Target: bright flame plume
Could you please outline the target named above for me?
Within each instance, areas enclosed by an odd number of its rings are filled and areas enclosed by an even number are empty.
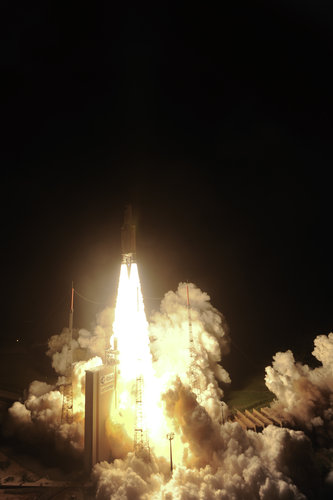
[[[162,449],[167,448],[166,435],[169,430],[164,417],[160,399],[161,393],[161,386],[154,373],[149,343],[148,323],[146,318],[137,264],[133,262],[129,267],[126,263],[121,265],[120,276],[113,329],[114,335],[117,339],[119,355],[118,400],[118,415],[110,417],[114,422],[123,425],[129,437],[133,437],[136,418],[136,401],[135,386],[137,377],[141,376],[143,380],[142,411],[143,430],[148,434],[150,447],[156,452],[164,454]]]

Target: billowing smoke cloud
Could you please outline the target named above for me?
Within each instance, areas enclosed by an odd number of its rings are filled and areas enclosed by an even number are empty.
[[[271,426],[267,427],[262,433],[257,434],[252,431],[244,431],[237,423],[228,423],[218,428],[210,421],[208,414],[203,416],[204,410],[195,408],[188,415],[184,423],[189,441],[189,447],[197,461],[197,465],[182,465],[176,469],[171,480],[164,487],[164,497],[171,499],[179,498],[188,499],[211,498],[240,499],[301,499],[311,496],[313,490],[318,492],[319,478],[314,468],[313,455],[310,442],[302,432],[283,429]],[[197,429],[197,433],[189,429],[189,422]],[[303,473],[308,474],[304,482]],[[297,459],[297,465],[293,462]]]
[[[52,366],[57,374],[62,375],[66,374],[70,366],[71,359],[69,355],[70,349],[72,351],[78,347],[78,343],[75,339],[71,339],[70,331],[66,328],[64,328],[62,333],[58,335],[54,335],[49,339],[48,344],[49,348],[46,353],[52,360]]]
[[[82,432],[80,424],[76,422],[70,425],[61,423],[62,395],[56,387],[37,381],[33,381],[29,386],[27,398],[24,403],[16,401],[9,410],[7,424],[3,432],[5,437],[10,437],[15,439],[28,446],[29,453],[35,456],[40,456],[43,460],[45,464],[53,462],[61,461],[63,467],[68,468],[72,462],[73,467],[80,461],[80,444],[82,440]]]
[[[97,314],[97,318],[96,325],[92,334],[87,330],[83,329],[79,330],[78,344],[82,349],[88,349],[89,357],[98,356],[103,359],[106,347],[110,347],[109,341],[113,333],[112,327],[114,320],[114,308],[108,307]]]
[[[32,382],[29,387],[24,402],[15,402],[9,410],[8,415],[3,431],[3,436],[15,438],[28,445],[31,451],[47,460],[49,455],[54,454],[61,457],[61,463],[66,467],[66,463],[73,465],[72,459],[81,460],[84,443],[85,380],[85,371],[102,364],[106,346],[106,342],[109,342],[114,318],[114,309],[108,307],[98,314],[96,327],[92,333],[84,329],[74,331],[72,336],[68,328],[64,328],[60,334],[53,335],[49,340],[47,354],[51,359],[52,366],[58,376],[53,386],[37,380]],[[73,423],[68,423],[62,419],[63,397],[62,390],[70,371],[72,371],[73,403]]]
[[[333,438],[333,332],[328,335],[320,335],[315,338],[314,343],[315,347],[312,353],[322,365],[312,369],[307,365],[295,361],[293,353],[289,350],[285,352],[278,352],[273,358],[273,363],[271,367],[267,367],[265,381],[268,389],[276,395],[276,400],[272,406],[292,425],[302,429],[311,434],[320,446],[332,446]]]
[[[58,379],[53,386],[36,380],[31,383],[28,389],[26,398],[24,402],[16,401],[8,411],[8,417],[4,432],[6,436],[13,436],[32,446],[32,451],[41,452],[47,445],[67,457],[78,458],[82,453],[84,442],[85,379],[85,371],[102,364],[102,358],[93,354],[103,352],[105,348],[105,337],[101,342],[101,338],[104,333],[102,325],[98,325],[95,332],[91,334],[85,330],[80,330],[75,339],[71,336],[69,331],[66,327],[61,334],[54,335],[49,339],[47,355],[51,357],[52,366],[58,375]],[[63,398],[62,389],[70,368],[72,368],[73,396],[73,423],[62,421]],[[87,360],[74,362],[71,367],[71,362],[80,348],[85,348],[84,354]],[[102,317],[106,318],[110,314],[108,309]]]
[[[222,498],[223,499],[251,499],[259,498],[265,500],[317,498],[326,493],[321,484],[321,478],[314,461],[314,455],[310,441],[303,432],[270,426],[258,435],[252,431],[245,431],[236,423],[227,423],[222,426],[217,425],[202,406],[198,404],[194,394],[178,380],[174,387],[165,394],[167,413],[173,418],[183,437],[185,453],[183,463],[176,466],[172,476],[167,472],[165,464],[152,457],[151,461],[147,462],[129,454],[126,460],[116,460],[112,465],[105,462],[96,465],[93,472],[93,478],[97,483],[97,499],[131,499],[146,500],[150,499],[187,500]]]
[[[96,500],[111,499],[135,499],[146,500],[154,498],[162,498],[161,495],[166,478],[170,478],[169,466],[164,459],[156,459],[152,454],[149,461],[136,457],[134,453],[130,452],[125,460],[116,460],[111,464],[104,462],[97,464],[94,468],[92,476],[97,485],[96,492]]]
[[[171,475],[168,459],[158,456],[158,450],[151,449],[150,460],[139,458],[131,451],[122,459],[96,464],[91,477],[96,482],[96,499],[135,500],[257,499],[272,500],[330,499],[333,493],[332,448],[333,334],[317,336],[313,353],[322,366],[314,369],[296,362],[291,351],[275,354],[272,367],[266,368],[266,383],[277,399],[273,406],[286,417],[295,428],[281,428],[270,425],[260,433],[244,430],[236,423],[229,422],[220,426],[222,385],[230,382],[229,374],[220,365],[229,348],[229,337],[224,318],[211,304],[209,296],[194,285],[189,284],[193,341],[193,354],[189,353],[189,320],[186,295],[186,284],[181,282],[176,292],[168,292],[162,301],[160,311],[153,314],[150,323],[151,347],[154,371],[162,389],[161,402],[169,430],[176,434],[173,442],[174,470]],[[74,395],[74,420],[72,424],[61,424],[62,396],[58,387],[64,381],[68,368],[70,334],[67,330],[50,338],[48,354],[59,377],[55,386],[36,381],[31,383],[25,403],[16,402],[9,411],[11,417],[9,430],[24,440],[30,440],[32,446],[42,446],[49,451],[49,443],[66,457],[81,453],[83,441],[84,397],[85,370],[102,363],[106,340],[112,332],[113,311],[108,309],[99,316],[99,323],[92,334],[83,329],[72,341],[72,353],[77,349],[85,349],[87,354],[84,361],[75,362],[73,367]],[[313,442],[313,429],[322,431],[316,434]]]
[[[270,425],[260,433],[244,430],[236,423],[219,424],[220,397],[224,396],[218,382],[230,382],[229,376],[220,365],[222,355],[227,352],[229,340],[222,315],[209,302],[209,296],[190,284],[191,315],[195,353],[194,359],[195,377],[190,369],[188,318],[186,299],[186,285],[181,283],[176,292],[168,292],[162,302],[160,311],[152,316],[150,324],[151,346],[154,362],[154,367],[164,389],[162,397],[165,417],[172,425],[175,435],[173,452],[182,458],[176,464],[172,476],[166,471],[165,462],[161,462],[152,454],[150,462],[146,462],[130,453],[125,460],[116,460],[111,464],[104,462],[96,465],[93,472],[98,499],[162,499],[166,500],[225,499],[261,499],[265,500],[330,498],[333,491],[333,473],[329,472],[330,464],[318,460],[318,454],[310,439],[303,431],[277,427]],[[317,344],[318,358],[333,366],[322,343]],[[190,386],[194,379],[196,387]],[[181,447],[181,453],[177,452],[177,447]]]
[[[153,314],[150,323],[151,346],[156,374],[167,389],[177,376],[187,382],[196,391],[199,402],[204,406],[214,420],[219,420],[221,413],[221,406],[220,401],[223,395],[219,382],[230,384],[230,376],[220,363],[223,355],[229,353],[229,337],[226,323],[222,315],[210,302],[210,297],[193,284],[180,283],[176,292],[169,291],[161,301],[160,311]],[[189,322],[192,326],[193,352],[191,357]],[[190,318],[187,304],[187,285],[189,290],[190,308]]]

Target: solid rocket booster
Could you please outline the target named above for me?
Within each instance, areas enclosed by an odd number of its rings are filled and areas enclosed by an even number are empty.
[[[124,219],[124,223],[121,229],[121,242],[123,263],[132,264],[130,263],[135,262],[136,254],[136,227],[133,222],[132,209],[131,205],[128,205],[125,210]]]

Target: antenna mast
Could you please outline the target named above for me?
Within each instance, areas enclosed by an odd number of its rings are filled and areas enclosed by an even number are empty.
[[[71,297],[70,309],[69,318],[69,343],[67,355],[67,370],[65,382],[62,388],[63,397],[61,419],[61,424],[67,423],[69,424],[73,422],[73,397],[72,374],[72,364],[73,360],[72,351],[72,335],[73,331],[74,291],[73,281],[72,280]]]
[[[189,343],[190,365],[190,373],[189,375],[191,387],[195,392],[199,390],[198,385],[198,379],[195,372],[195,365],[196,355],[194,347],[192,324],[190,304],[189,295],[189,289],[188,284],[186,284],[187,300],[188,319],[189,333]]]
[[[173,440],[175,435],[174,432],[170,432],[172,433],[168,433],[166,436],[169,441],[170,459],[170,469],[171,473],[173,472],[173,468],[172,451],[172,440]]]

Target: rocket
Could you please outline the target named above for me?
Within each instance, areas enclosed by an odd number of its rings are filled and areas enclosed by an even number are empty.
[[[124,223],[121,229],[121,240],[122,258],[122,262],[127,264],[128,266],[136,260],[136,227],[133,222],[132,209],[131,205],[127,205],[125,210],[124,219]]]

